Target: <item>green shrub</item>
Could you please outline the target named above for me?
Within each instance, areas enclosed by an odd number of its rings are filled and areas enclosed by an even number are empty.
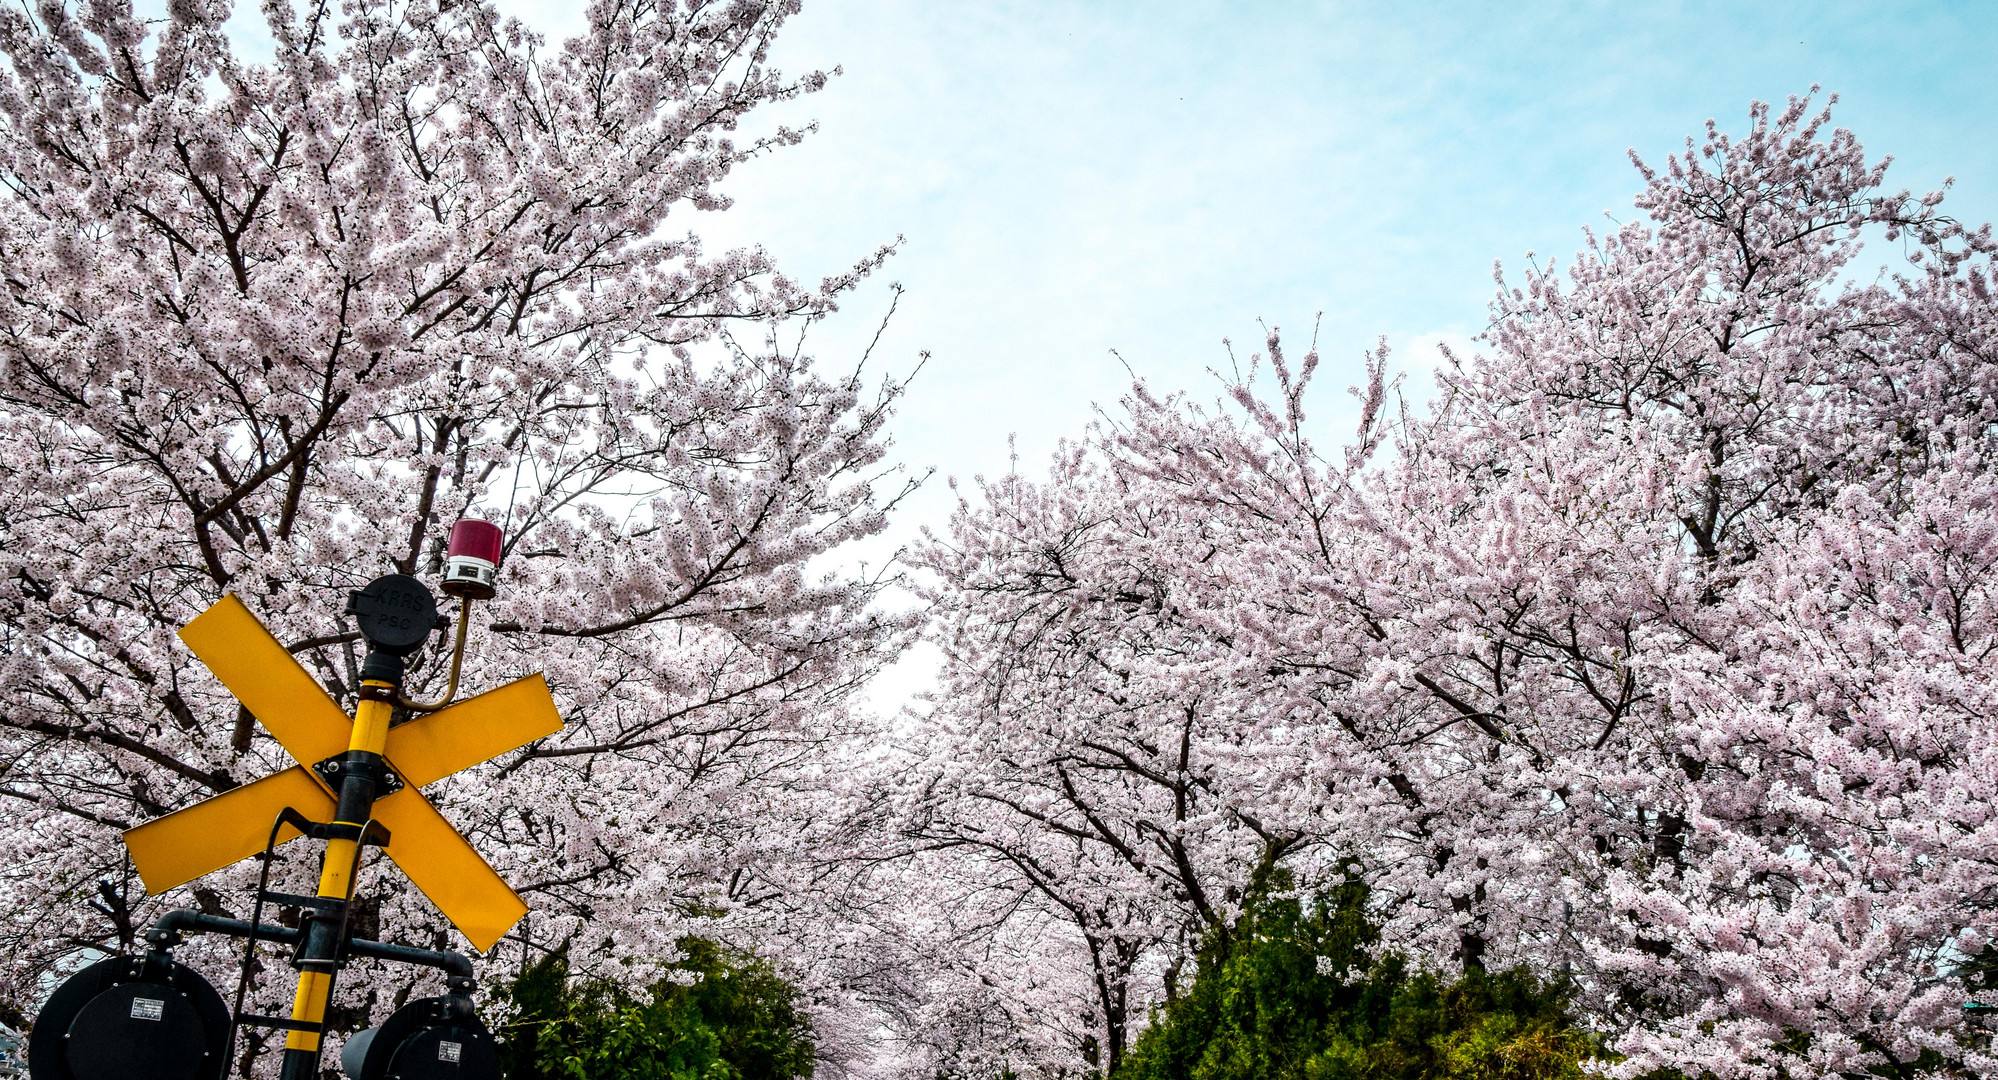
[[[499,1031],[503,1071],[510,1080],[791,1080],[811,1077],[815,1052],[809,1024],[797,1007],[796,990],[764,962],[699,938],[679,942],[685,957],[673,967],[696,977],[691,983],[668,977],[635,994],[612,982],[571,978],[565,956],[552,954],[502,990],[507,1015]]]
[[[1571,1022],[1562,992],[1523,971],[1471,972],[1453,983],[1411,971],[1400,957],[1368,958],[1377,936],[1365,917],[1365,888],[1353,883],[1306,901],[1286,893],[1288,882],[1280,871],[1263,883],[1234,927],[1211,935],[1199,951],[1193,984],[1159,1010],[1115,1073],[1114,1080],[1562,1080],[1581,1077],[1580,1062],[1602,1052],[1598,1041]]]

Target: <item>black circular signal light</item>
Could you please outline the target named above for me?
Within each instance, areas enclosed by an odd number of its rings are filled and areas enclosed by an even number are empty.
[[[500,1073],[496,1042],[476,1016],[468,997],[431,997],[408,1002],[379,1027],[361,1031],[348,1040],[341,1054],[342,1070],[352,1080],[498,1080]]]
[[[33,1080],[220,1080],[226,1074],[230,1020],[228,1009],[212,986],[195,971],[159,955],[110,957],[82,969],[58,987],[39,1014],[29,1039],[29,1071]]]

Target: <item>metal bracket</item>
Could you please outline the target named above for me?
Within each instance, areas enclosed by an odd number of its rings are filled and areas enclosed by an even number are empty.
[[[345,772],[351,767],[347,753],[343,752],[315,763],[311,768],[327,786],[337,791]],[[374,768],[374,779],[377,790],[376,798],[380,799],[401,790],[405,785],[402,779],[383,761],[377,759]]]
[[[386,827],[371,821],[366,829],[347,823],[319,823],[306,818],[294,809],[287,807],[278,814],[277,823],[289,825],[305,836],[318,840],[345,839],[386,848],[391,841],[391,833]],[[275,846],[276,829],[274,824],[272,844],[266,850],[264,865],[269,866],[269,853]]]
[[[265,891],[260,894],[263,902],[299,908],[311,908],[322,911],[336,913],[345,902],[337,898],[312,896],[273,891]]]
[[[300,934],[288,963],[295,970],[307,970],[337,972],[344,964],[347,958],[347,942],[339,939],[335,943],[335,956],[309,960],[302,955],[307,946],[309,926],[311,922],[324,917],[305,912],[300,919]]]

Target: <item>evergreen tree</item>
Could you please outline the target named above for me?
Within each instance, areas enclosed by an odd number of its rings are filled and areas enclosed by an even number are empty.
[[[678,974],[664,977],[639,994],[608,980],[571,978],[566,957],[557,952],[534,966],[507,987],[508,1017],[500,1031],[503,1069],[509,1080],[809,1080],[816,1055],[809,1022],[798,1006],[796,990],[765,962],[701,938],[680,941],[683,958],[672,967]]]
[[[1372,956],[1377,934],[1365,915],[1367,890],[1356,881],[1307,899],[1290,892],[1286,874],[1266,875],[1235,925],[1212,933],[1199,951],[1197,974],[1190,988],[1157,1010],[1114,1080],[1550,1080],[1582,1076],[1580,1062],[1601,1052],[1598,1040],[1572,1023],[1561,987],[1545,985],[1523,969],[1492,974],[1473,969],[1453,983],[1413,970],[1397,955]]]

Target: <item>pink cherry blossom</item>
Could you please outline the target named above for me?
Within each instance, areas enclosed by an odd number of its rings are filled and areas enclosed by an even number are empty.
[[[77,948],[125,948],[166,903],[248,911],[248,866],[150,901],[124,863],[116,832],[290,764],[174,635],[224,592],[236,592],[338,699],[352,706],[359,646],[342,609],[345,591],[389,570],[435,575],[449,524],[467,513],[502,523],[508,537],[499,598],[476,613],[468,688],[545,670],[569,725],[564,732],[428,792],[537,911],[499,952],[567,946],[585,969],[610,957],[670,958],[674,939],[766,901],[764,870],[785,852],[821,778],[817,749],[860,730],[848,694],[906,638],[911,620],[874,610],[883,576],[825,572],[821,558],[880,530],[899,490],[882,428],[901,386],[821,370],[783,341],[883,260],[886,248],[815,289],[791,282],[759,249],[709,253],[688,230],[689,211],[727,205],[718,185],[747,156],[797,142],[799,132],[736,133],[747,111],[824,83],[772,69],[767,48],[795,3],[591,4],[588,33],[556,49],[476,0],[360,0],[342,5],[263,4],[275,56],[245,62],[220,30],[227,4],[185,0],[151,23],[114,1],[0,11],[0,246],[8,304],[0,335],[0,682],[10,703],[0,733],[0,798],[11,810],[0,863],[0,992],[25,1004]],[[429,946],[454,940],[429,904],[385,868],[364,886],[384,899],[384,933]],[[435,653],[413,669],[411,696],[435,695],[444,680]],[[378,972],[383,1002],[407,975]]]
[[[1744,1079],[1913,1069],[1924,1049],[1988,1070],[1982,1035],[1962,1014],[1961,963],[1998,933],[1998,779],[1989,732],[1998,638],[1998,473],[1991,234],[1945,217],[1940,198],[1893,191],[1850,133],[1799,99],[1776,111],[1758,106],[1739,140],[1716,129],[1644,177],[1640,220],[1594,234],[1573,262],[1502,279],[1483,355],[1448,358],[1431,407],[1395,406],[1384,349],[1370,357],[1357,438],[1328,455],[1305,408],[1318,357],[1288,358],[1276,333],[1216,410],[1141,385],[1042,479],[988,482],[920,556],[935,576],[936,634],[949,662],[906,781],[905,840],[987,900],[992,946],[1040,958],[987,991],[1010,1006],[1023,1065],[1051,1072],[1113,1057],[1185,970],[1197,936],[1223,931],[1258,867],[1285,864],[1304,888],[1355,872],[1370,885],[1387,944],[1441,969],[1520,964],[1575,980],[1579,1008],[1626,1058],[1606,1071],[1633,1078],[1658,1067]]]

